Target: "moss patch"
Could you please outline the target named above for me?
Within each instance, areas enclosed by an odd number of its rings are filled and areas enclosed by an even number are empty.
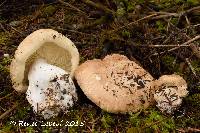
[[[51,5],[44,7],[42,11],[41,10],[42,14],[41,16],[44,17],[49,17],[53,15],[56,11],[56,7],[52,5]]]
[[[9,39],[9,35],[8,34],[4,32],[0,32],[0,45],[6,45],[6,44]]]

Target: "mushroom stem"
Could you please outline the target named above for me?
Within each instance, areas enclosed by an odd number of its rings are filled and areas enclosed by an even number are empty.
[[[32,106],[34,111],[37,113],[41,113],[44,117],[45,119],[48,118],[55,116],[62,110],[66,112],[68,108],[72,106],[77,98],[75,87],[72,80],[67,72],[59,67],[48,64],[44,59],[37,59],[33,64],[30,69],[28,75],[29,84],[28,89],[26,93],[26,97],[29,102]]]

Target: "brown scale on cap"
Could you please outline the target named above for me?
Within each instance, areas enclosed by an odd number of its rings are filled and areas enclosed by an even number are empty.
[[[152,93],[154,92],[152,85],[153,77],[149,73],[136,63],[130,60],[126,57],[122,55],[116,54],[106,56],[103,60],[96,59],[87,61],[79,66],[75,73],[75,77],[78,83],[83,91],[87,97],[97,105],[103,109],[109,112],[118,113],[135,112],[141,109],[146,108],[153,103],[153,97]]]
[[[162,112],[170,114],[174,112],[181,104],[182,102],[182,98],[188,95],[187,87],[187,83],[186,82],[181,76],[173,74],[174,75],[165,75],[161,76],[158,80],[155,81],[155,87],[158,88],[155,92],[154,94],[154,98],[157,104],[156,105]]]

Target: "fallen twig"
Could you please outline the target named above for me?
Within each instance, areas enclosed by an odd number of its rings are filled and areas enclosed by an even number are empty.
[[[188,58],[184,59],[186,60],[186,62],[191,70],[195,77],[197,77],[196,73]]]
[[[157,14],[160,15],[152,18],[153,19],[158,19],[170,17],[179,17],[179,18],[184,15],[193,11],[196,10],[200,9],[200,6],[196,6],[198,7],[194,7],[185,11],[179,12],[181,13],[176,13],[162,12],[149,12],[152,14]]]
[[[191,43],[196,40],[198,40],[200,38],[200,35],[199,35],[195,37],[195,40],[192,41],[192,42],[190,42],[191,44],[190,44],[190,47],[193,52],[197,58],[198,57],[200,59],[200,50],[198,46],[195,45],[194,43]],[[173,25],[171,22],[170,25],[177,29],[176,30],[183,35],[188,39],[193,40],[187,35],[188,34],[182,33],[182,31],[179,28]],[[167,20],[166,20],[167,21]],[[194,39],[194,38],[193,38]]]
[[[0,120],[3,119],[10,113],[17,107],[17,104],[16,104],[11,107],[13,108],[11,108],[5,112],[0,116]]]
[[[0,97],[0,101],[6,98],[7,98],[15,92],[15,89],[14,91],[5,96],[1,98]]]
[[[94,7],[102,10],[106,12],[115,16],[116,13],[112,10],[98,3],[96,3],[90,0],[82,0],[84,3]]]
[[[179,129],[176,129],[177,131],[182,133],[191,132],[200,132],[200,129],[188,127],[187,129],[181,129],[183,128]]]
[[[194,44],[190,44],[193,42],[199,39],[200,39],[200,35],[197,35],[197,36],[184,43],[180,45],[175,45],[177,46],[164,52],[159,53],[162,54],[163,54],[167,52],[173,51],[183,46],[189,46],[191,49],[191,45],[193,49],[193,53],[195,50],[196,54],[200,54],[199,50],[198,50]],[[158,55],[158,53],[154,53],[153,55]],[[159,45],[160,47],[163,45]],[[200,58],[200,55],[199,56]]]
[[[200,35],[198,35],[188,41],[182,44],[182,45],[186,45],[191,43],[199,39],[200,39]]]
[[[58,0],[59,3],[60,1],[60,3],[68,6],[77,11],[83,13],[86,17],[87,15],[88,14],[83,11],[72,5],[67,2],[61,1],[63,0]]]
[[[149,47],[189,47],[189,45],[181,44],[183,45],[146,45]]]
[[[151,18],[154,16],[158,15],[156,14],[153,14],[146,16],[142,18],[132,22],[126,25],[120,27],[111,31],[110,32],[110,33],[115,32],[119,30],[129,26],[137,23],[143,20]]]
[[[9,33],[4,27],[0,22],[0,27],[4,32]]]
[[[5,0],[0,4],[0,8],[6,1],[8,0]]]

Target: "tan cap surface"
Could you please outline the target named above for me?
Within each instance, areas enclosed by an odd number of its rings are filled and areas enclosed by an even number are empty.
[[[77,49],[71,40],[70,40],[66,37],[60,33],[51,29],[41,29],[34,32],[28,36],[21,42],[16,51],[15,54],[14,58],[11,63],[10,70],[11,77],[13,84],[14,89],[19,92],[25,92],[27,89],[28,81],[27,76],[31,65],[36,59],[41,58],[45,59],[49,64],[57,66],[61,68],[70,73],[70,76],[73,77],[74,72],[79,63],[79,54]]]
[[[171,74],[173,75],[165,75],[161,76],[158,80],[155,81],[155,88],[157,88],[154,94],[154,98],[157,103],[157,105],[156,106],[163,112],[171,114],[172,113],[180,106],[182,102],[182,98],[186,96],[187,96],[188,93],[187,88],[187,84],[185,80],[180,76],[175,74]]]
[[[128,58],[122,55],[116,54],[106,56],[103,60],[97,59],[87,61],[79,66],[75,73],[75,77],[78,83],[85,94],[88,98],[101,108],[109,112],[118,113],[135,112],[140,109],[147,108],[153,101],[153,96],[150,92],[152,88],[151,85],[153,78],[150,74],[137,64],[135,62],[128,60]]]

